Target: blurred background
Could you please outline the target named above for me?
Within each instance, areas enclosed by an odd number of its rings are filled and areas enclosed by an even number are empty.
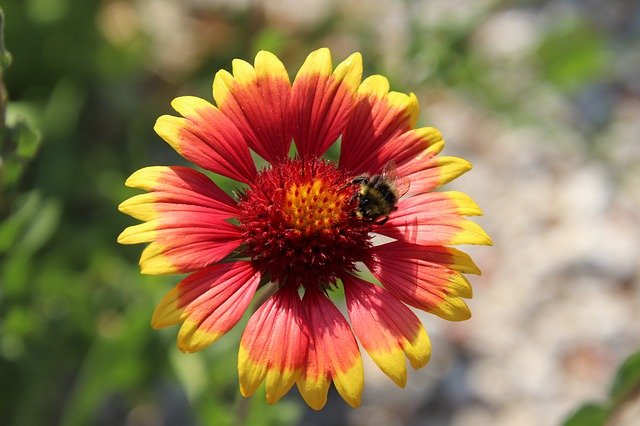
[[[618,368],[640,345],[640,1],[629,1],[376,0],[4,0],[5,46],[14,58],[1,74],[8,97],[0,158],[0,417],[5,425],[287,425],[559,425],[585,403],[592,402],[566,423],[570,425],[631,424],[640,417],[640,357],[631,358],[619,373]],[[236,356],[241,326],[203,352],[186,355],[175,349],[176,327],[158,332],[149,327],[154,305],[180,278],[140,276],[137,263],[142,246],[117,246],[116,235],[135,221],[117,212],[116,205],[136,192],[123,187],[126,177],[141,166],[184,164],[182,159],[151,130],[157,116],[171,112],[170,101],[177,95],[190,94],[211,99],[211,81],[217,69],[229,69],[232,58],[250,60],[260,48],[277,53],[293,76],[308,53],[319,46],[331,47],[336,63],[355,50],[363,52],[366,76],[379,72],[389,77],[393,90],[416,92],[422,107],[419,124],[437,126],[447,138],[446,154],[469,158],[475,169],[448,187],[467,191],[486,211],[479,221],[494,239],[495,247],[467,248],[484,274],[473,278],[472,320],[453,324],[428,315],[422,316],[433,343],[433,361],[421,371],[411,371],[406,390],[397,389],[365,356],[366,382],[362,408],[353,411],[331,391],[328,406],[319,414],[308,409],[294,389],[277,406],[266,406],[262,390],[246,403],[238,403]],[[0,51],[3,68],[9,57]]]

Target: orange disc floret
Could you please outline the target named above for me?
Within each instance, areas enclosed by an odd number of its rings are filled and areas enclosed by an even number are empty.
[[[330,228],[345,221],[347,214],[347,209],[350,205],[351,197],[343,191],[338,191],[323,177],[318,177],[308,182],[303,183],[293,182],[286,192],[283,208],[285,219],[290,226],[308,235],[326,228]]]

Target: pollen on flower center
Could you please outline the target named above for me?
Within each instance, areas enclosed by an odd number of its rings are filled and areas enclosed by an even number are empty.
[[[316,177],[312,181],[303,183],[293,182],[286,192],[283,208],[285,221],[292,227],[306,234],[311,234],[326,228],[330,228],[339,224],[345,220],[350,197],[343,191],[330,187],[323,177]]]
[[[253,184],[241,197],[239,218],[243,232],[245,250],[255,267],[272,280],[279,283],[305,287],[311,285],[324,286],[333,284],[338,276],[355,269],[355,263],[364,260],[370,244],[369,235],[371,225],[363,221],[355,214],[356,202],[353,196],[353,186],[348,184],[351,180],[331,163],[316,159],[309,161],[295,160],[283,162],[261,172]]]

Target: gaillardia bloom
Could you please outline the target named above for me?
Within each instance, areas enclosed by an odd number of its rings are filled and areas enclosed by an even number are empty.
[[[440,132],[432,127],[415,128],[419,105],[415,95],[389,91],[388,79],[377,74],[362,80],[362,60],[357,52],[333,69],[330,51],[325,48],[310,53],[292,83],[282,63],[271,52],[259,51],[253,64],[234,59],[231,72],[218,71],[212,85],[216,106],[195,96],[178,97],[171,104],[182,117],[165,115],[158,119],[154,130],[182,156],[205,170],[240,181],[238,193],[230,196],[204,174],[188,167],[162,166],[141,168],[128,179],[125,185],[149,191],[124,201],[118,209],[145,222],[125,229],[117,240],[122,244],[149,243],[140,257],[142,274],[191,273],[161,300],[151,320],[155,329],[182,323],[177,340],[181,351],[195,352],[216,341],[238,323],[258,290],[265,282],[278,289],[252,314],[240,341],[238,366],[241,394],[251,396],[264,380],[269,404],[278,401],[295,383],[305,401],[316,410],[324,406],[331,381],[349,405],[359,406],[364,383],[362,359],[356,339],[379,367],[401,388],[406,382],[406,358],[415,369],[426,365],[431,355],[430,341],[420,321],[407,305],[456,321],[471,317],[464,299],[472,296],[471,286],[463,274],[480,272],[468,255],[449,246],[460,244],[492,244],[485,231],[464,216],[482,214],[478,206],[464,193],[432,191],[472,168],[466,160],[438,155],[445,144]],[[331,288],[343,287],[350,324],[328,297]],[[380,175],[388,164],[396,165],[392,173],[410,185],[404,196],[391,178]],[[339,139],[341,148],[338,164],[321,157]],[[366,267],[380,283],[369,282],[357,274]],[[270,164],[258,170],[252,158],[252,152]],[[293,142],[296,154],[290,155]]]

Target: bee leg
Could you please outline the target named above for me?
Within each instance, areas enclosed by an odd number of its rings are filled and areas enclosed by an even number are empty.
[[[375,222],[374,223],[379,226],[381,226],[385,224],[388,221],[389,217],[390,216],[386,216],[386,217],[382,219]]]
[[[348,187],[355,184],[360,184],[366,181],[366,178],[364,177],[356,177],[356,178],[350,181],[339,187],[340,190],[346,189]]]

